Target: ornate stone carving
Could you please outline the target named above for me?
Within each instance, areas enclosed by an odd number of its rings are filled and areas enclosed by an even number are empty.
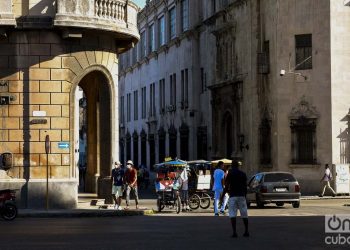
[[[316,119],[319,117],[319,114],[315,107],[310,105],[308,101],[307,103],[305,96],[304,95],[301,99],[300,103],[293,107],[291,112],[289,116],[290,119],[297,119],[301,117],[311,118]]]

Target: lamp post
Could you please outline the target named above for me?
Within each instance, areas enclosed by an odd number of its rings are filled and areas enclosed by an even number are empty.
[[[48,182],[49,178],[48,169],[49,171],[48,164],[48,156],[50,149],[50,140],[49,135],[46,135],[45,140],[45,144],[46,160],[47,160],[46,163],[46,210],[50,209],[49,208],[49,197],[48,199],[49,193],[49,189]]]

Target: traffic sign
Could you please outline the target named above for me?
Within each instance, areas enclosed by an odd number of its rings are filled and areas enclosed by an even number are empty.
[[[69,142],[58,142],[58,148],[65,148],[65,149],[69,148],[70,144],[69,146]]]

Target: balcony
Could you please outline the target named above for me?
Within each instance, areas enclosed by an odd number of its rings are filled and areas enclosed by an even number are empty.
[[[15,26],[16,24],[16,23],[12,7],[12,0],[1,0],[0,3],[0,27],[3,26]]]
[[[21,2],[17,3],[13,0],[0,0],[0,26],[15,26],[22,29],[48,29],[57,28],[63,30],[63,33],[81,33],[86,30],[91,30],[99,32],[105,32],[114,35],[117,39],[121,41],[121,45],[135,43],[139,40],[139,35],[137,25],[137,15],[139,7],[130,1],[124,0],[32,0],[27,0],[27,2]]]

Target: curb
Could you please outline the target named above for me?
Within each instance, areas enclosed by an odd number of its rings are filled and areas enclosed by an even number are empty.
[[[336,197],[330,196],[325,196],[321,197],[317,196],[304,196],[303,198],[303,196],[299,199],[304,200],[323,200],[338,199],[350,199],[350,196],[334,196]]]
[[[105,210],[78,209],[74,210],[60,210],[46,211],[40,210],[24,211],[18,210],[18,218],[68,218],[89,217],[111,217],[130,216],[134,216],[153,215],[155,211],[151,210],[124,210],[120,211],[114,210]]]

